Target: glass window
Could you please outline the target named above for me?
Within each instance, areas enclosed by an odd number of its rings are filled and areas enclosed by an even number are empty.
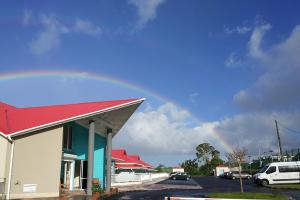
[[[265,172],[268,174],[270,174],[276,172],[276,166],[272,166]]]
[[[69,150],[73,149],[72,148],[72,126],[68,125],[65,125],[63,131],[63,148]]]
[[[266,165],[260,169],[259,172],[260,173],[264,173],[267,169],[269,166],[270,165]]]
[[[146,173],[146,170],[144,169],[132,169],[133,172],[138,173]]]
[[[279,166],[279,171],[280,173],[295,172],[300,172],[300,166],[295,165],[292,165],[288,166]]]

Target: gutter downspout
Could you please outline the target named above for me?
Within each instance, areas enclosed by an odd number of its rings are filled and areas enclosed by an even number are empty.
[[[7,136],[7,139],[11,142],[12,146],[11,148],[10,163],[9,171],[8,182],[8,189],[6,199],[10,199],[10,195],[11,183],[12,171],[13,161],[14,151],[14,147],[15,143],[10,136]]]

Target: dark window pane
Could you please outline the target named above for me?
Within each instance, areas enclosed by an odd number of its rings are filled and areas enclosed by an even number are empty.
[[[63,129],[63,147],[64,149],[71,150],[72,148],[72,127],[68,125],[65,125]]]
[[[63,148],[66,149],[68,148],[68,135],[67,126],[64,126],[63,131]]]
[[[294,166],[280,166],[279,168],[279,172],[283,173],[290,172],[300,172],[300,167],[296,165],[292,165]]]
[[[83,161],[83,173],[82,177],[85,178],[87,178],[87,175],[88,163],[87,161]]]
[[[70,125],[69,127],[68,130],[69,128],[68,133],[68,149],[72,149],[72,128]]]
[[[273,166],[269,168],[266,173],[269,174],[276,172],[276,168],[277,167]]]

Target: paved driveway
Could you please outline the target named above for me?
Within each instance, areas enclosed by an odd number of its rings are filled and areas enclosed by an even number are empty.
[[[119,195],[109,199],[114,200],[118,199],[125,200],[134,199],[139,200],[155,200],[162,199],[169,196],[186,197],[204,197],[206,194],[214,192],[240,192],[239,180],[235,180],[221,179],[213,177],[196,177],[188,181],[172,180],[168,180],[162,181],[158,183],[140,186],[131,187],[129,192],[123,192]],[[260,187],[253,184],[248,180],[244,180],[244,191],[273,193],[276,192],[283,193],[293,197],[295,199],[300,199],[300,191],[294,190],[273,190],[269,188]]]
[[[193,179],[204,188],[202,189],[206,192],[204,193],[221,192],[239,192],[240,190],[240,185],[239,180],[235,180],[225,179],[210,177],[197,177]],[[285,190],[266,188],[268,187],[262,187],[252,183],[251,180],[243,180],[244,191],[247,192],[257,192],[274,193],[278,193],[285,194],[294,198],[295,199],[300,200],[300,190],[289,190],[285,189]]]

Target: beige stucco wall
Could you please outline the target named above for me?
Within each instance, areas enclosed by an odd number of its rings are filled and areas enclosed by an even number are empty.
[[[21,138],[15,139],[14,153],[12,173],[11,190],[11,198],[18,198],[51,197],[59,196],[60,174],[62,150],[62,142],[63,128],[59,127],[54,129],[45,130],[39,133],[25,136]],[[36,184],[36,192],[23,192],[23,188],[24,184]]]
[[[5,190],[6,195],[8,192],[8,182],[9,174],[10,166],[11,154],[12,144],[9,142],[7,145],[6,161],[5,178],[6,176]]]
[[[10,157],[11,143],[5,138],[1,136],[0,137],[0,178],[1,190],[0,192],[3,192],[3,188],[5,190],[4,192],[6,195],[7,191],[7,184],[9,171]],[[1,196],[3,194],[0,194],[0,198]]]
[[[7,139],[1,136],[0,137],[0,181],[1,183],[1,179],[6,178],[6,161],[7,163],[6,159],[7,151],[9,143]]]

